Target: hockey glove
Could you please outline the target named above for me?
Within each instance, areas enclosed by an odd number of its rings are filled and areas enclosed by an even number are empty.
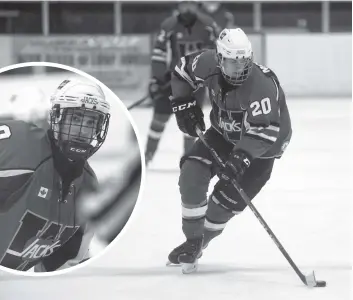
[[[231,152],[231,153],[225,165],[225,167],[221,172],[221,179],[228,181],[229,180],[234,179],[239,183],[246,169],[250,166],[251,162],[250,156],[248,155],[244,152],[235,150],[235,151]]]
[[[194,137],[198,137],[195,129],[197,125],[203,132],[205,130],[204,115],[201,109],[194,98],[189,97],[179,97],[181,98],[176,98],[171,101],[172,110],[176,116],[176,120],[179,128],[182,132]]]
[[[152,78],[150,81],[148,88],[149,95],[152,100],[154,101],[159,98],[163,96],[166,92],[166,83],[164,82],[162,82],[155,78]]]

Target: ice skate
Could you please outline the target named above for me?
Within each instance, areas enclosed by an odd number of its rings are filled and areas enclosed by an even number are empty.
[[[185,274],[191,273],[197,270],[198,260],[202,255],[202,250],[208,245],[202,246],[203,241],[203,237],[199,237],[201,238],[189,239],[185,242],[176,248],[169,254],[168,259],[167,266],[182,266],[182,272]]]

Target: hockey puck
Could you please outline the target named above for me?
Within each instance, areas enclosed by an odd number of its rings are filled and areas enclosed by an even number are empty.
[[[317,281],[316,286],[317,287],[326,287],[326,281]]]

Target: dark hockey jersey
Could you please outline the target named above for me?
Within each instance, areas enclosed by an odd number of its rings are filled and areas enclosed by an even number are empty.
[[[275,74],[269,69],[260,65],[254,64],[249,78],[239,87],[225,90],[224,79],[218,66],[215,49],[206,51],[181,58],[172,75],[172,95],[174,99],[191,95],[201,86],[208,87],[212,107],[210,118],[212,126],[227,140],[235,145],[235,149],[240,149],[246,152],[254,158],[280,157],[290,140],[292,132],[290,118],[284,93]]]
[[[76,216],[76,200],[82,192],[90,192],[97,189],[97,180],[94,173],[86,162],[83,173],[71,183],[65,199],[62,192],[62,180],[54,166],[51,146],[47,131],[28,123],[21,121],[6,121],[0,123],[0,265],[12,269],[25,271],[35,266],[42,265],[38,270],[52,271],[58,268],[74,257],[70,254],[78,254],[83,240],[82,236],[86,229],[82,224],[78,224]],[[70,244],[77,249],[65,249],[66,254],[58,255],[63,247]],[[77,237],[78,242],[71,243],[72,237]],[[56,259],[50,259],[54,255]]]
[[[204,49],[213,48],[215,40],[219,33],[220,29],[213,19],[202,13],[198,13],[195,23],[190,27],[185,27],[179,20],[178,15],[173,15],[168,18],[161,24],[161,28],[158,34],[152,53],[152,76],[165,83],[167,74],[171,72],[181,57]]]

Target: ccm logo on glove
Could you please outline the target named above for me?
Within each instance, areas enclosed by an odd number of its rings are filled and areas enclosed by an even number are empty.
[[[196,104],[196,100],[192,101],[194,102],[189,102],[184,104],[178,105],[172,107],[173,112],[181,111],[183,110],[191,108],[189,107],[194,107],[198,104]]]

